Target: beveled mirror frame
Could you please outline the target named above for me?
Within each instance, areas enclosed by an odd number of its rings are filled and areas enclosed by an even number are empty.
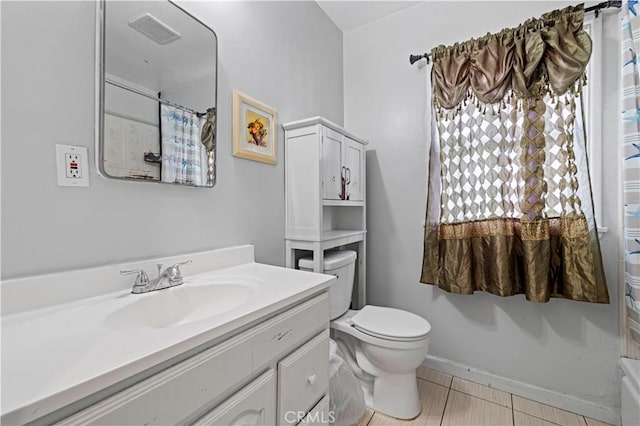
[[[207,151],[208,155],[207,184],[199,186],[181,183],[164,182],[160,180],[140,179],[129,177],[111,176],[104,169],[104,142],[105,112],[106,43],[106,15],[105,8],[108,0],[99,0],[96,4],[96,18],[95,61],[96,67],[95,82],[95,136],[96,144],[95,157],[97,173],[106,179],[113,180],[169,184],[194,188],[213,188],[217,181],[217,125],[218,113],[217,109],[218,87],[218,39],[214,30],[171,0],[166,1],[212,33],[215,39],[214,80],[214,86],[215,94],[213,98],[215,117],[214,121],[213,150]]]

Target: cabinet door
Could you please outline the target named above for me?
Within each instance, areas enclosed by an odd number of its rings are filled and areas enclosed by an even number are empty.
[[[328,391],[328,379],[329,341],[328,330],[325,330],[278,363],[278,414],[279,418],[278,425],[291,425],[299,423],[307,414]]]
[[[335,423],[335,419],[334,414],[329,411],[329,396],[327,395],[315,406],[299,424],[298,426],[325,426],[331,423]]]
[[[322,151],[322,193],[324,199],[339,200],[341,191],[342,161],[341,157],[342,153],[342,142],[344,137],[338,133],[323,126]]]
[[[227,400],[194,423],[196,425],[226,425],[231,426],[240,425],[244,426],[253,425],[273,425],[276,423],[275,404],[275,374],[272,368],[261,376],[243,388]]]
[[[364,145],[348,138],[346,138],[345,145],[345,163],[347,178],[348,179],[347,192],[350,195],[349,200],[356,201],[363,201],[365,189],[364,186],[365,179],[364,172]]]

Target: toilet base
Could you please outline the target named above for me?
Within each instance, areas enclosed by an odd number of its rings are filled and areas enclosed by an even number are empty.
[[[415,371],[411,374],[382,374],[376,377],[373,386],[373,392],[371,396],[370,401],[366,401],[370,408],[383,414],[400,419],[412,419],[421,414],[421,403],[418,392],[416,375]]]
[[[356,377],[360,382],[364,392],[365,402],[368,407],[383,414],[403,420],[412,419],[420,415],[421,411],[421,402],[419,397],[416,373],[417,369],[424,360],[428,350],[428,335],[416,340],[397,340],[381,338],[365,333],[354,327],[351,319],[358,311],[349,311],[331,322],[331,328],[332,336],[337,342]]]

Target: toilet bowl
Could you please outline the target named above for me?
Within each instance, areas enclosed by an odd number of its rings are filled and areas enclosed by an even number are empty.
[[[359,310],[349,310],[354,279],[355,260],[357,256],[355,252],[346,250],[325,253],[324,273],[336,275],[336,280],[329,290],[331,333],[347,360],[364,391],[366,404],[370,408],[390,416],[402,419],[412,419],[421,413],[421,406],[417,388],[416,371],[426,357],[428,346],[428,337],[431,327],[428,321],[418,315],[398,309],[368,305]],[[299,269],[304,270],[312,270],[314,261],[310,258],[304,258],[299,260]]]

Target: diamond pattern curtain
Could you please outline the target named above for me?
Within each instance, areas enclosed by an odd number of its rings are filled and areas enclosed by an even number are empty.
[[[584,82],[584,70],[591,52],[591,41],[582,28],[584,9],[580,6],[552,12],[527,22],[519,27],[449,47],[440,46],[431,51],[434,62],[432,70],[433,115],[427,212],[421,281],[454,293],[469,294],[479,290],[502,296],[525,294],[529,301],[545,302],[554,297],[601,303],[609,302],[594,218],[586,155],[580,93]]]

